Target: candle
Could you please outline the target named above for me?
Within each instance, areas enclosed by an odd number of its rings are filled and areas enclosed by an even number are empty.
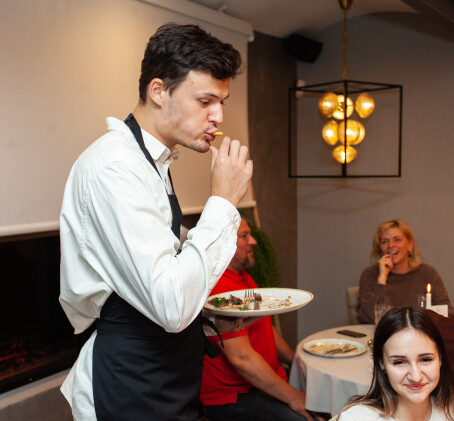
[[[426,301],[426,308],[429,309],[430,309],[432,304],[431,301],[431,285],[430,282],[427,286]]]

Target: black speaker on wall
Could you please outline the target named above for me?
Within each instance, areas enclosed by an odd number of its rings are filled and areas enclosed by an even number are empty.
[[[302,61],[312,63],[316,60],[321,51],[323,44],[318,41],[310,39],[298,34],[292,34],[283,39],[283,44],[285,49],[295,58]]]

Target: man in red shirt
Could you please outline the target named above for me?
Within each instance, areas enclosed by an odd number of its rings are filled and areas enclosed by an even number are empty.
[[[294,357],[294,352],[288,345],[271,323],[271,317],[267,316],[260,319],[248,327],[237,332],[221,333],[224,347],[220,346],[219,336],[210,336],[209,340],[221,353],[216,359],[205,356],[201,392],[201,401],[206,410],[206,414],[210,421],[238,420],[281,420],[310,420],[314,420],[305,409],[305,393],[294,388],[288,384],[286,373],[279,361],[290,364]],[[253,249],[256,243],[246,222],[243,218],[238,231],[237,250],[230,264],[212,291],[211,295],[225,292],[258,287],[246,270],[254,264]]]

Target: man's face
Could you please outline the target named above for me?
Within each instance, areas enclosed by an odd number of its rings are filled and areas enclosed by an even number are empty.
[[[163,101],[163,117],[159,129],[163,143],[171,149],[176,145],[181,145],[199,152],[204,152],[208,151],[210,143],[216,138],[211,134],[218,130],[218,125],[223,122],[223,102],[229,95],[230,79],[219,80],[204,72],[191,70],[186,77],[171,94],[168,89],[164,92]]]
[[[253,249],[257,243],[255,239],[251,235],[251,231],[248,225],[244,219],[242,219],[238,232],[237,245],[237,249],[235,254],[229,266],[230,269],[238,273],[244,270],[250,269],[254,263]]]

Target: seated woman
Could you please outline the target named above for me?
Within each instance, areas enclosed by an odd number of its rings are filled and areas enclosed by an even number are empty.
[[[365,269],[361,275],[358,303],[358,315],[361,322],[366,323],[374,323],[374,307],[377,302],[387,297],[391,306],[417,306],[417,296],[425,294],[427,288],[427,284],[431,283],[432,295],[432,305],[447,304],[451,313],[451,304],[443,282],[436,270],[427,264],[422,264],[419,250],[415,239],[409,226],[403,221],[399,219],[387,220],[378,226],[374,236],[371,256],[373,260],[378,259],[377,263]]]
[[[370,389],[365,396],[354,396],[335,419],[339,421],[390,421],[394,420],[407,421],[437,421],[454,420],[454,381],[450,370],[445,348],[441,335],[428,314],[423,309],[408,307],[397,307],[385,314],[378,324],[375,332],[373,346],[373,377]]]

